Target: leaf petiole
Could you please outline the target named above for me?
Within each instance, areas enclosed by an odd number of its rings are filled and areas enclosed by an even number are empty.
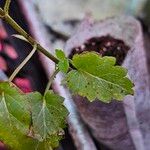
[[[49,80],[45,90],[44,95],[45,96],[47,92],[50,88],[51,85],[54,79],[60,70],[58,69],[57,68],[51,76]]]
[[[4,11],[7,15],[9,13],[9,9],[11,1],[12,0],[6,0],[4,8]]]
[[[37,48],[37,47],[36,43],[33,48],[33,49],[29,54],[19,66],[17,67],[9,78],[8,81],[11,82],[19,72],[31,58],[35,52]]]
[[[37,45],[37,50],[44,54],[46,56],[54,62],[57,63],[59,62],[57,58],[55,57],[47,50],[43,47],[37,42],[36,42],[34,38],[29,35],[25,30],[18,25],[12,17],[7,14],[0,8],[0,18],[5,20],[12,28],[29,41],[30,44],[33,45],[36,43]]]

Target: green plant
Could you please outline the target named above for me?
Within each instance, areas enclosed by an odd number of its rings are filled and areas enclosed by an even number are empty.
[[[4,9],[0,8],[0,18],[6,22],[20,34],[18,35],[14,35],[15,37],[30,43],[33,47],[33,49],[30,53],[25,59],[16,69],[9,78],[8,81],[0,82],[0,139],[11,149],[19,150],[34,149],[42,150],[53,149],[59,145],[59,140],[61,140],[63,136],[63,129],[66,124],[66,118],[68,114],[66,109],[63,104],[63,98],[49,90],[52,83],[55,77],[59,72],[63,72],[65,76],[61,84],[65,84],[74,94],[78,94],[85,97],[90,101],[95,101],[93,100],[98,99],[108,104],[112,99],[121,100],[123,99],[123,97],[129,94],[133,94],[133,85],[131,81],[126,77],[127,73],[126,69],[120,66],[115,66],[116,60],[114,57],[100,57],[97,53],[93,52],[85,52],[81,54],[77,54],[73,56],[72,60],[66,57],[62,50],[56,50],[56,56],[54,56],[45,49],[35,40],[20,27],[9,15],[9,8],[11,0],[6,0],[5,4]],[[55,63],[56,65],[54,73],[51,76],[45,90],[44,95],[42,95],[38,92],[28,93],[30,94],[25,94],[18,89],[12,82],[14,78],[17,74],[24,66],[30,59],[36,50],[42,53]]]

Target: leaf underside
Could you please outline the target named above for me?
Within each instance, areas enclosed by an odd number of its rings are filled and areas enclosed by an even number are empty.
[[[30,113],[28,109],[28,103],[23,93],[17,88],[14,85],[7,82],[0,82],[0,139],[10,146],[10,147],[14,147],[14,149],[18,149],[16,148],[19,147],[19,142],[15,139],[18,139],[22,137],[22,135],[26,135],[27,132],[29,128],[30,118]]]
[[[69,68],[69,61],[67,57],[66,57],[64,52],[62,50],[56,49],[56,55],[59,60],[58,65],[59,70],[64,73],[68,73],[67,72]]]
[[[63,98],[49,91],[48,91],[44,97],[39,93],[31,93],[26,95],[19,90],[16,86],[11,83],[5,82],[0,82],[0,140],[7,145],[9,149],[18,150],[28,150],[26,149],[35,150],[51,150],[54,148],[59,146],[59,142],[62,138],[63,134],[63,127],[65,127],[65,119],[68,113],[66,109],[63,105]]]
[[[73,56],[72,62],[73,66],[77,69],[69,72],[66,77],[63,81],[63,84],[66,84],[71,91],[75,94],[78,94],[84,97],[86,97],[91,101],[95,101],[93,100],[98,99],[102,101],[107,103],[111,101],[112,99],[121,100],[127,95],[129,94],[133,94],[134,92],[132,88],[133,88],[133,83],[126,77],[127,75],[127,70],[124,68],[120,66],[115,66],[116,60],[114,57],[106,57],[108,56],[102,57],[94,52],[85,52],[87,53],[77,54]]]
[[[55,94],[51,92],[53,91],[48,91],[44,97],[39,93],[33,93],[30,95],[31,99],[31,106],[33,125],[33,129],[35,134],[39,134],[42,139],[44,140],[51,137],[49,136],[51,135],[61,135],[63,132],[62,128],[64,128],[66,123],[65,120],[66,117],[68,113],[66,109],[63,104],[63,98]]]

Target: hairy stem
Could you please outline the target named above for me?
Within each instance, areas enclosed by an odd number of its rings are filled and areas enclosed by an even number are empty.
[[[59,69],[56,69],[52,75],[51,76],[49,80],[45,90],[44,95],[45,97],[45,95],[50,88],[51,85],[55,77],[59,71]]]
[[[4,8],[4,11],[7,15],[9,13],[9,9],[11,1],[12,0],[6,0]]]
[[[33,49],[29,54],[19,66],[17,67],[9,78],[8,81],[11,82],[19,72],[31,58],[35,52],[37,48],[37,45],[34,45]]]

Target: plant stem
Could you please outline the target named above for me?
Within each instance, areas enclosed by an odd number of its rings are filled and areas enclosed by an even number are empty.
[[[3,18],[5,14],[3,10],[2,9],[1,7],[0,9],[0,18],[2,19]]]
[[[50,59],[54,62],[57,63],[60,61],[50,53],[37,42],[35,42],[37,41],[32,38],[34,37],[32,37],[23,29],[14,21],[12,17],[11,17],[7,14],[1,9],[0,10],[0,15],[1,15],[0,17],[4,20],[21,35],[25,37],[29,42],[31,45],[35,45],[36,43],[37,47],[37,51],[38,50],[41,52]]]
[[[7,14],[8,14],[11,1],[12,0],[6,0],[4,8],[4,12]]]
[[[48,90],[49,90],[52,83],[55,77],[59,71],[59,69],[58,70],[57,68],[51,76],[49,80],[45,90],[44,95],[45,96]]]
[[[11,82],[12,82],[15,77],[19,72],[25,65],[30,59],[33,55],[35,52],[37,48],[37,45],[34,45],[33,49],[29,54],[19,66],[17,67],[9,78],[8,81]]]

